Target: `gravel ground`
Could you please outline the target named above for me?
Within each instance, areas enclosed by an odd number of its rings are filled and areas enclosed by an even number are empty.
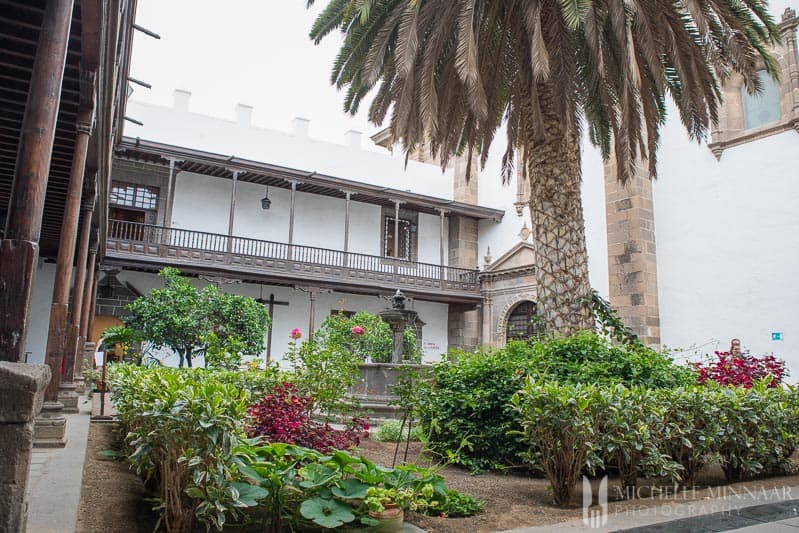
[[[547,480],[512,474],[488,473],[474,476],[459,468],[446,467],[440,470],[449,487],[484,500],[487,506],[482,514],[467,518],[445,518],[406,513],[406,520],[430,532],[479,532],[500,531],[519,527],[547,525],[579,518],[582,514],[579,487],[572,507],[564,509],[553,507]],[[100,452],[114,447],[114,425],[93,423],[90,427],[77,527],[77,533],[148,533],[153,531],[157,519],[150,510],[151,503],[144,501],[145,495],[141,481],[125,464],[106,457]],[[719,495],[724,479],[720,468],[708,468],[699,476],[697,489],[674,497],[656,496],[650,499],[645,492],[640,499],[612,502],[609,509],[611,513],[666,504],[705,499]],[[799,474],[761,479],[724,487],[725,493],[767,490],[782,487],[799,485]],[[391,465],[396,444],[365,440],[359,448],[361,454],[380,464]],[[430,457],[421,452],[420,443],[410,443],[408,462],[428,466],[432,464]],[[611,501],[618,492],[611,478],[609,489]],[[650,486],[653,480],[641,480],[640,485]],[[398,457],[402,460],[404,453],[404,444]],[[792,458],[799,463],[799,456]]]

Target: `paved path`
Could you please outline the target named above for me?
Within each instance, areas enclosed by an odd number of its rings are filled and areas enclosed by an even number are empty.
[[[31,460],[31,469],[28,484],[28,533],[74,533],[76,525],[87,439],[90,420],[90,405],[82,395],[78,403],[80,412],[76,414],[67,414],[67,425],[66,430],[67,444],[65,448],[53,449],[44,449],[34,448]]]
[[[775,488],[768,480],[763,480],[762,486],[756,489],[752,487],[747,491],[740,488],[718,487],[718,498],[700,500],[683,503],[641,508],[608,516],[605,524],[598,528],[589,528],[582,519],[542,527],[514,529],[513,533],[532,533],[582,531],[610,531],[636,533],[691,533],[733,531],[751,533],[782,532],[799,533],[799,486]]]

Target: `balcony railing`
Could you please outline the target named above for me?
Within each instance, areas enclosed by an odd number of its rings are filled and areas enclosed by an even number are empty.
[[[479,296],[479,287],[476,270],[472,270],[336,250],[197,231],[115,220],[110,220],[106,253],[113,258],[146,258],[150,261],[177,265],[208,266],[234,271],[274,276],[377,287],[428,290],[437,293],[458,293],[462,295]]]

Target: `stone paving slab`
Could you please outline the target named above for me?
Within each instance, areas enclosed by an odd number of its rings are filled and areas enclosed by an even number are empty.
[[[63,448],[34,448],[28,486],[28,516],[27,533],[75,533],[83,470],[90,418],[90,404],[85,402],[86,397],[81,397],[78,403],[79,413],[65,415],[67,420],[67,445]]]
[[[781,530],[799,533],[799,486],[767,489],[768,480],[764,480],[764,490],[753,490],[747,493],[740,489],[736,492],[729,488],[719,487],[719,491],[726,490],[729,496],[659,506],[647,507],[621,513],[608,515],[606,524],[597,528],[589,528],[581,519],[547,526],[514,529],[512,533],[533,533],[579,531],[599,531],[663,533],[670,532],[691,533],[729,531],[744,531],[756,533]]]

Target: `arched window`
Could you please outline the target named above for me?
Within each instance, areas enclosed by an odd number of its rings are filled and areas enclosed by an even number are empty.
[[[776,83],[765,70],[759,70],[758,75],[762,88],[762,92],[758,94],[749,94],[745,86],[741,88],[742,99],[744,118],[744,125],[745,129],[754,128],[779,121],[780,117],[780,106],[779,89]]]
[[[541,331],[537,314],[537,307],[535,303],[531,301],[522,301],[512,310],[507,320],[507,340],[526,340],[537,336]]]

